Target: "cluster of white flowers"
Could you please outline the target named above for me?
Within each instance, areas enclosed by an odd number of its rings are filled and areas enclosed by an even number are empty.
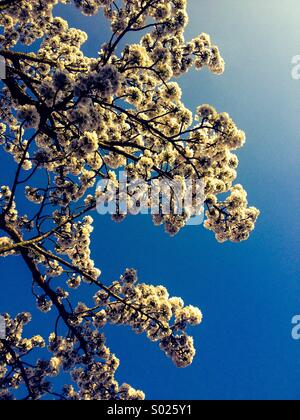
[[[108,6],[114,1],[112,0],[74,0],[74,2],[75,6],[79,8],[82,12],[84,14],[88,16],[94,15],[99,11],[100,7],[107,6]]]
[[[35,349],[41,348],[45,348],[45,340],[40,336],[34,336],[30,339],[22,337],[24,327],[31,321],[31,314],[27,313],[21,313],[13,320],[8,314],[4,314],[3,319],[5,323],[6,336],[5,340],[0,340],[0,400],[10,400],[15,398],[12,391],[20,388],[26,385],[31,396],[41,397],[48,386],[45,377],[45,372],[38,371],[38,369],[34,369],[28,365],[23,366],[22,359]]]
[[[177,367],[185,367],[191,364],[193,360],[195,353],[193,338],[185,334],[177,336],[170,336],[162,340],[160,346],[163,351],[170,357]]]
[[[96,279],[100,276],[101,272],[94,267],[94,262],[91,258],[90,244],[91,244],[90,236],[93,231],[93,227],[92,226],[93,220],[91,216],[85,216],[82,222],[74,223],[73,224],[69,223],[65,224],[63,228],[56,234],[57,240],[56,252],[62,255],[67,255],[70,259],[75,267],[83,271],[90,276]]]
[[[242,186],[240,185],[235,185],[231,190],[231,195],[227,198],[225,202],[220,203],[222,208],[227,209],[221,212],[218,207],[214,206],[209,208],[207,212],[207,219],[205,223],[206,228],[215,232],[217,240],[222,243],[228,240],[235,242],[240,242],[248,239],[251,232],[255,229],[255,224],[260,213],[255,207],[248,207],[247,195]],[[212,201],[210,203],[211,206]]]
[[[49,380],[58,375],[61,371],[69,372],[76,386],[66,384],[61,393],[61,399],[74,400],[99,400],[120,399],[141,400],[145,397],[143,392],[136,390],[127,384],[119,385],[114,376],[119,365],[119,361],[106,345],[104,336],[91,326],[90,322],[86,322],[81,329],[81,337],[88,345],[87,354],[83,357],[78,350],[78,340],[58,336],[54,333],[50,333],[48,350],[53,355],[49,360],[39,359],[34,365],[25,361],[26,357],[36,348],[45,348],[46,344],[44,339],[38,335],[28,339],[22,337],[24,326],[30,322],[32,316],[28,313],[22,313],[12,320],[8,314],[3,314],[6,327],[6,340],[0,340],[0,400],[8,400],[15,399],[13,391],[27,387],[28,396],[33,399],[38,399],[54,391]],[[89,362],[85,363],[84,357],[89,358]]]
[[[75,89],[75,94],[78,96],[83,96],[89,92],[93,91],[94,93],[103,97],[108,98],[116,94],[120,88],[120,84],[121,76],[116,67],[112,65],[106,65],[95,71],[92,71],[86,75],[82,74]],[[91,63],[91,71],[96,64]]]
[[[20,107],[18,113],[17,112],[17,117],[22,123],[22,125],[24,129],[33,128],[37,129],[39,125],[40,121],[40,116],[38,112],[34,106],[27,105],[27,106]]]
[[[14,224],[18,223],[18,212],[16,208],[16,203],[14,199],[12,199],[12,193],[11,189],[7,186],[1,186],[0,189],[0,207],[4,216],[4,222]]]
[[[192,306],[184,307],[184,302],[179,298],[170,298],[169,294],[166,288],[162,286],[155,286],[143,284],[139,284],[136,271],[132,269],[127,269],[125,273],[118,282],[114,282],[111,289],[116,294],[124,298],[123,302],[111,301],[110,296],[104,291],[99,291],[94,298],[97,307],[105,306],[97,315],[95,322],[105,326],[106,322],[113,324],[130,326],[137,334],[146,333],[148,338],[154,342],[159,342],[162,349],[166,354],[170,356],[175,364],[179,367],[185,367],[191,364],[195,355],[195,351],[192,338],[187,336],[185,331],[189,325],[195,326],[200,324],[202,320],[202,315],[199,309]],[[139,312],[137,308],[145,308]]]
[[[99,147],[97,134],[94,132],[85,132],[84,135],[77,140],[74,140],[73,147],[77,150],[78,158],[90,155],[92,153],[97,151]]]
[[[6,124],[0,123],[0,145],[3,145],[5,142],[5,137],[6,129],[6,127],[7,129]]]
[[[61,182],[51,194],[53,203],[63,205],[80,199],[95,184],[99,170],[105,167],[114,170],[124,166],[132,178],[142,177],[147,180],[161,168],[169,168],[168,175],[186,178],[201,178],[206,185],[207,198],[230,191],[237,174],[238,160],[232,152],[244,144],[246,135],[236,127],[227,113],[219,114],[207,104],[198,108],[196,117],[182,104],[180,87],[172,79],[195,65],[198,69],[208,66],[212,72],[219,73],[224,70],[224,63],[217,48],[206,33],[185,44],[183,33],[187,22],[186,1],[154,0],[145,9],[144,13],[135,20],[138,1],[127,2],[123,7],[115,8],[111,1],[100,1],[74,2],[88,15],[95,14],[100,7],[104,7],[105,15],[111,22],[115,37],[122,35],[132,20],[132,29],[136,30],[144,25],[148,18],[153,19],[153,31],[142,37],[139,44],[126,45],[120,57],[116,56],[113,42],[103,46],[98,59],[88,58],[83,55],[81,47],[88,37],[81,30],[70,28],[63,19],[51,17],[51,9],[56,2],[50,2],[44,12],[48,17],[49,24],[40,26],[36,37],[45,36],[30,68],[20,61],[24,72],[34,76],[37,83],[34,90],[47,105],[53,108],[52,117],[56,128],[54,140],[48,127],[46,131],[41,127],[34,140],[38,149],[32,158],[27,152],[23,160],[23,168],[31,169],[31,161],[51,171],[64,170],[60,177]],[[40,125],[38,106],[31,103],[18,108],[17,118],[23,129]],[[168,233],[175,235],[186,223],[189,217],[184,213],[178,216],[173,214],[154,218],[155,224],[164,224]],[[8,31],[21,30],[24,17],[13,6],[6,11],[12,20],[10,24],[3,22]],[[6,141],[6,147],[19,163],[25,143],[21,146]],[[27,17],[34,27],[38,21],[34,16],[39,10],[34,4],[27,6]],[[122,99],[134,108],[128,111],[120,106],[116,98]],[[68,173],[77,176],[79,181],[67,179]],[[12,118],[12,112],[7,111],[6,121]],[[125,217],[113,217],[119,221]],[[55,105],[60,109],[56,113]]]
[[[94,328],[89,322],[85,322],[81,328],[81,335],[87,344],[90,362],[85,364],[83,363],[84,359],[76,350],[77,342],[73,340],[68,339],[51,334],[49,340],[49,349],[53,355],[50,361],[53,376],[59,374],[60,370],[71,373],[72,380],[76,383],[76,388],[72,385],[68,385],[64,386],[63,397],[69,400],[93,400],[122,399],[126,388],[128,395],[132,395],[132,399],[144,399],[144,395],[141,391],[137,391],[125,384],[120,386],[115,378],[115,373],[119,366],[119,361],[106,345],[104,335]]]
[[[27,186],[25,190],[26,198],[30,201],[37,204],[41,204],[43,200],[43,196],[40,190],[39,189],[28,186]]]
[[[5,249],[6,247],[14,244],[13,240],[11,238],[7,237],[0,237],[0,251]],[[10,255],[12,255],[15,253],[12,251],[7,251],[9,252],[4,252],[0,254],[1,257],[6,257]]]

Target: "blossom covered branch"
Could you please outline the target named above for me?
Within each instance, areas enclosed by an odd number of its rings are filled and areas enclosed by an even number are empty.
[[[218,75],[224,71],[224,62],[218,49],[207,34],[202,34],[187,43],[184,38],[184,30],[188,22],[186,0],[52,0],[0,1],[0,25],[4,28],[0,40],[0,55],[6,59],[6,74],[0,94],[0,143],[2,151],[12,156],[16,166],[15,176],[10,186],[1,186],[0,197],[0,256],[22,258],[32,278],[32,292],[38,307],[44,313],[56,311],[57,320],[48,342],[49,358],[32,362],[31,353],[36,347],[46,347],[46,340],[39,335],[30,339],[23,338],[23,328],[32,318],[27,311],[13,319],[6,313],[7,339],[0,342],[0,399],[14,399],[14,389],[25,389],[24,399],[37,399],[49,396],[61,399],[142,399],[145,395],[126,384],[120,386],[114,377],[119,362],[105,344],[104,327],[108,324],[127,325],[138,333],[145,333],[151,341],[158,342],[164,353],[172,359],[176,366],[185,367],[191,364],[195,355],[193,341],[186,329],[202,322],[201,311],[193,306],[185,306],[181,298],[171,298],[165,288],[138,283],[136,271],[127,269],[118,281],[107,284],[99,280],[101,273],[93,261],[90,248],[93,220],[90,214],[101,200],[107,200],[107,194],[91,192],[99,180],[107,180],[119,188],[118,171],[125,170],[129,180],[143,179],[147,183],[160,179],[174,180],[183,184],[187,179],[201,180],[204,186],[206,214],[205,227],[214,232],[218,242],[247,240],[254,228],[260,211],[248,206],[247,195],[242,186],[234,183],[237,177],[238,159],[234,152],[245,143],[245,135],[235,124],[227,113],[219,113],[210,105],[200,105],[194,114],[181,102],[182,91],[175,79],[194,66],[198,70],[206,68]],[[96,15],[101,8],[111,25],[111,37],[107,43],[99,47],[97,58],[86,57],[81,49],[88,35],[79,29],[70,28],[67,21],[53,15],[54,6],[72,3],[86,15]],[[164,225],[168,234],[175,235],[188,223],[192,211],[186,206],[181,214],[161,214],[153,216],[154,225]],[[72,291],[86,284],[95,289],[92,302],[74,302]],[[63,371],[70,373],[70,383],[61,390],[53,390],[51,378]],[[133,31],[139,37],[139,43],[126,45],[126,36]],[[23,193],[28,201],[26,208],[19,207],[18,196]],[[134,207],[133,197],[128,193],[125,197],[129,211]],[[121,221],[127,216],[115,213],[113,220]],[[25,54],[20,48],[22,43],[32,50]],[[59,278],[61,287],[55,287],[53,280]],[[136,196],[144,194],[137,185]]]

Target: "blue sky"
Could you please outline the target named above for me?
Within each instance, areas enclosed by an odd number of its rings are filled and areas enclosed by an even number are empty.
[[[172,295],[183,297],[186,303],[199,306],[205,315],[203,325],[191,331],[194,335],[197,349],[196,361],[190,368],[179,370],[152,344],[144,337],[136,336],[127,328],[115,327],[108,331],[108,344],[121,360],[118,379],[144,390],[149,399],[300,399],[300,343],[291,339],[291,318],[300,312],[299,243],[299,144],[300,82],[291,78],[292,57],[300,54],[299,0],[263,0],[189,0],[190,23],[186,35],[187,40],[203,31],[209,33],[220,48],[227,65],[225,75],[215,76],[205,72],[198,73],[193,71],[181,79],[185,104],[193,111],[200,103],[211,103],[220,111],[229,112],[237,123],[247,134],[247,144],[239,153],[239,180],[248,191],[250,203],[260,208],[262,213],[256,230],[248,242],[237,245],[216,243],[212,234],[201,227],[188,227],[175,238],[170,238],[159,228],[155,228],[147,216],[131,217],[120,225],[114,224],[108,217],[96,216],[93,240],[93,254],[98,266],[103,270],[103,281],[116,280],[126,267],[137,267],[141,282],[166,285]],[[20,260],[14,258],[0,261],[1,279],[5,284],[0,297],[0,312],[8,311],[14,313],[30,306],[32,300],[28,286],[30,279]],[[86,54],[93,55],[106,37],[106,28],[101,18],[84,18],[68,6],[56,12],[69,17],[72,25],[86,29],[91,37],[85,48]],[[1,158],[1,183],[9,182],[11,166],[6,159]],[[39,316],[32,331],[48,331],[47,318]]]

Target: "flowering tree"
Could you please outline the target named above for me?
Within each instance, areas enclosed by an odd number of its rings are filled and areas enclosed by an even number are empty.
[[[238,129],[228,114],[218,112],[209,105],[198,106],[196,116],[181,103],[181,89],[174,79],[195,66],[198,71],[206,67],[216,74],[224,72],[224,62],[217,48],[205,33],[186,43],[183,34],[188,21],[186,0],[21,0],[2,0],[0,4],[0,25],[4,28],[0,40],[1,55],[6,61],[6,77],[2,82],[0,97],[1,107],[0,142],[3,152],[11,155],[16,165],[15,176],[10,186],[2,186],[0,198],[0,256],[21,258],[31,274],[33,295],[40,310],[45,313],[55,311],[58,318],[48,341],[40,336],[23,339],[23,328],[32,318],[26,311],[13,318],[5,313],[6,339],[0,340],[0,399],[13,399],[18,388],[25,399],[53,398],[64,399],[143,399],[145,395],[126,384],[119,385],[114,377],[119,362],[106,345],[103,330],[106,324],[125,325],[137,333],[145,333],[151,341],[158,342],[162,350],[179,367],[185,367],[192,363],[195,352],[192,338],[187,333],[187,326],[200,324],[202,317],[200,310],[191,306],[185,307],[181,298],[170,298],[166,288],[140,284],[134,269],[127,269],[118,281],[104,285],[91,257],[90,240],[93,219],[89,214],[97,208],[97,200],[110,200],[109,190],[91,193],[98,180],[110,181],[118,188],[118,172],[123,169],[130,180],[142,179],[149,184],[152,180],[166,179],[184,184],[186,180],[201,180],[204,186],[206,219],[205,227],[214,232],[219,242],[247,240],[260,212],[248,206],[246,193],[241,185],[233,185],[237,175],[238,159],[233,152],[245,143],[245,134]],[[101,8],[111,25],[111,38],[100,49],[98,58],[87,58],[80,49],[88,36],[79,29],[70,28],[67,21],[53,15],[53,7],[58,3],[73,3],[86,15],[95,15]],[[192,213],[186,206],[180,214],[160,212],[152,216],[156,225],[164,225],[167,232],[174,236],[187,223]],[[71,290],[84,286],[82,282],[94,286],[93,302],[75,303]],[[62,372],[70,373],[70,381],[61,391],[53,388],[51,379]],[[138,44],[126,45],[126,36],[132,32],[141,36]],[[46,347],[44,359],[35,360],[33,350]],[[133,195],[126,191],[125,198],[129,211],[134,205]],[[27,199],[26,208],[19,208],[18,197],[24,193]],[[116,212],[112,218],[121,222],[127,215]],[[33,47],[30,53],[24,53],[21,44]],[[52,284],[58,277],[60,282],[59,289]]]

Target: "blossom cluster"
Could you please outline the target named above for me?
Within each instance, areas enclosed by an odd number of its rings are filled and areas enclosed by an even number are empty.
[[[237,175],[238,160],[233,151],[243,146],[246,135],[238,129],[227,113],[218,114],[212,107],[205,105],[199,107],[195,116],[182,104],[180,87],[173,79],[186,71],[194,65],[198,70],[206,66],[216,74],[224,71],[224,62],[218,50],[206,33],[186,43],[183,35],[188,19],[186,11],[187,2],[182,0],[149,1],[142,14],[136,14],[140,2],[135,1],[125,2],[124,7],[114,7],[111,1],[76,1],[75,5],[87,15],[95,14],[102,6],[106,17],[110,20],[114,35],[110,43],[103,45],[97,59],[85,57],[80,48],[87,38],[87,34],[71,27],[63,19],[51,16],[52,8],[58,1],[49,1],[41,13],[39,1],[26,4],[26,13],[20,13],[20,8],[13,6],[9,8],[2,23],[7,32],[3,40],[3,47],[10,38],[9,33],[15,31],[22,33],[21,42],[30,44],[33,39],[43,38],[39,50],[20,62],[24,74],[33,79],[27,89],[32,90],[38,101],[34,101],[23,93],[23,101],[27,97],[29,103],[17,107],[17,119],[13,114],[8,98],[13,94],[11,89],[7,90],[4,122],[14,121],[13,127],[21,124],[18,141],[5,140],[5,148],[20,162],[24,149],[29,149],[27,140],[23,140],[24,130],[34,127],[37,131],[34,142],[38,150],[25,154],[22,159],[23,169],[31,170],[33,163],[50,171],[60,171],[59,184],[51,193],[53,204],[66,205],[82,198],[88,189],[94,186],[101,170],[105,167],[106,177],[111,178],[117,169],[124,168],[132,178],[143,177],[146,181],[156,174],[161,175],[159,168],[169,168],[163,172],[171,177],[200,178],[206,185],[207,198],[230,191]],[[141,37],[140,43],[125,46],[120,56],[116,55],[114,39],[133,30],[137,31],[146,25],[147,19],[152,19],[151,31]],[[167,215],[160,220],[155,218],[155,224],[165,224],[166,230],[172,235],[178,233],[188,220],[188,215],[183,214],[179,216]],[[41,126],[41,101],[45,104],[52,120],[52,129]],[[130,108],[123,107],[121,101],[127,102]],[[43,198],[38,194],[37,203]],[[77,179],[70,179],[69,175],[74,175]],[[30,36],[27,30],[31,25]]]
[[[16,208],[16,203],[12,196],[12,192],[9,186],[4,185],[0,187],[0,207],[4,215],[4,220],[6,223],[10,223],[14,225],[18,223],[19,221],[19,216],[18,212]]]
[[[62,255],[67,255],[72,262],[74,266],[96,279],[100,276],[101,272],[94,267],[94,262],[91,258],[90,244],[91,244],[90,236],[93,231],[93,227],[92,226],[93,220],[91,216],[85,216],[81,222],[71,224],[69,223],[65,224],[57,236],[57,241],[56,252]],[[57,276],[61,275],[58,271]],[[59,271],[59,265],[57,267]]]
[[[248,207],[247,195],[242,186],[240,185],[235,185],[231,190],[231,194],[221,206],[227,210],[225,211],[221,211],[216,207],[209,207],[207,214],[207,219],[205,223],[206,228],[215,232],[217,241],[221,243],[228,241],[236,242],[240,242],[248,239],[255,227],[255,223],[259,215],[259,211],[253,207]],[[213,201],[210,201],[210,205],[214,202]]]
[[[119,385],[114,376],[120,361],[113,355],[105,344],[104,335],[92,328],[88,321],[82,328],[81,335],[89,344],[88,354],[84,356],[80,354],[77,340],[58,336],[54,333],[50,334],[47,349],[53,356],[49,359],[38,359],[35,365],[27,362],[28,356],[36,348],[44,349],[46,345],[45,340],[38,335],[28,339],[23,337],[24,326],[30,322],[32,316],[28,313],[20,313],[15,319],[11,319],[8,314],[3,315],[6,326],[6,340],[0,340],[0,400],[11,400],[16,399],[13,391],[26,387],[31,399],[39,399],[47,395],[59,396],[63,400],[97,400],[112,399],[140,400],[145,398],[143,392],[136,390],[127,384]],[[51,383],[51,378],[56,377],[61,371],[69,372],[73,382],[69,385],[65,385],[60,394],[56,394]],[[85,357],[89,357],[89,362],[85,363]]]
[[[147,337],[153,342],[159,342],[161,348],[167,355],[171,357],[175,365],[179,367],[186,367],[192,363],[196,352],[195,351],[192,338],[187,336],[186,330],[189,325],[194,326],[199,325],[202,321],[202,314],[198,308],[191,306],[185,307],[181,298],[171,298],[166,288],[162,286],[154,286],[143,284],[139,284],[135,270],[127,269],[125,273],[118,282],[112,283],[112,289],[114,293],[124,298],[123,302],[121,301],[111,303],[109,295],[104,291],[100,291],[94,296],[95,304],[99,307],[105,305],[107,309],[103,309],[97,314],[96,323],[103,325],[108,322],[112,324],[129,326],[138,334],[146,333]],[[137,311],[137,308],[144,308],[141,312]]]
[[[171,358],[175,365],[182,368],[191,364],[196,353],[192,337],[187,335],[187,327],[199,325],[203,319],[200,310],[192,306],[185,306],[181,298],[170,298],[167,290],[162,286],[156,287],[138,283],[137,272],[132,269],[127,269],[118,282],[114,282],[107,291],[101,290],[94,296],[95,307],[89,307],[83,303],[79,303],[67,321],[74,332],[67,337],[59,336],[56,331],[50,334],[47,349],[52,357],[40,359],[34,364],[27,362],[29,354],[36,348],[46,348],[46,342],[41,336],[37,335],[29,339],[23,337],[23,329],[31,320],[30,313],[21,313],[14,320],[6,313],[4,319],[6,327],[6,339],[0,341],[0,399],[15,399],[12,389],[18,389],[25,385],[29,393],[28,397],[35,399],[41,398],[46,395],[59,395],[61,399],[76,400],[91,400],[118,399],[135,400],[144,399],[144,392],[136,390],[127,384],[119,385],[115,378],[115,374],[119,366],[119,361],[107,346],[103,330],[106,324],[130,326],[137,334],[146,333],[151,341],[159,343],[161,349]],[[54,388],[50,379],[63,373],[70,373],[72,382],[59,391]],[[68,294],[61,287],[57,292],[60,302],[67,298]],[[69,288],[74,286],[68,282]],[[44,308],[40,307],[41,311],[45,312]]]
[[[45,340],[39,335],[29,338],[23,338],[23,329],[31,320],[31,314],[27,313],[21,313],[13,320],[8,314],[4,314],[3,318],[5,323],[6,333],[6,338],[0,341],[0,400],[9,400],[14,399],[14,394],[10,391],[21,388],[26,382],[29,393],[42,396],[49,385],[45,379],[45,372],[38,369],[34,369],[22,366],[22,358],[26,357],[29,353],[35,349],[45,347]]]

